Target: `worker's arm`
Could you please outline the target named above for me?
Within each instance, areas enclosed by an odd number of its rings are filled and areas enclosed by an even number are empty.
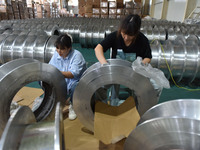
[[[61,71],[61,72],[64,76],[66,78],[70,78],[70,79],[74,78],[74,75],[69,71],[65,72]]]
[[[150,63],[151,61],[151,59],[149,58],[144,58],[142,61],[143,64]]]
[[[95,53],[96,57],[101,64],[106,64],[107,62],[104,55],[103,48],[100,44],[98,44],[95,49]]]

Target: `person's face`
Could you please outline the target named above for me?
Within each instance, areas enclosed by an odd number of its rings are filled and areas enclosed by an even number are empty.
[[[67,48],[63,49],[56,48],[56,50],[61,57],[66,58],[68,55],[71,49],[72,48],[69,48],[65,47]]]
[[[123,32],[121,32],[122,38],[123,38],[125,43],[127,43],[132,42],[135,38],[135,36],[131,36],[126,34]]]

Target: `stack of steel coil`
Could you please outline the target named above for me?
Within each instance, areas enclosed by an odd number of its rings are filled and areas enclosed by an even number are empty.
[[[180,99],[178,100],[174,100],[162,103],[155,106],[148,110],[141,118],[139,122],[137,127],[132,131],[126,140],[124,146],[124,150],[136,150],[140,149],[151,150],[165,150],[174,149],[195,150],[200,149],[200,114],[199,116],[200,100],[198,99]]]

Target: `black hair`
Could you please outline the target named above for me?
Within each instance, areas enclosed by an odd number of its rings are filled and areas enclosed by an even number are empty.
[[[60,35],[55,42],[54,45],[57,49],[62,49],[60,50],[67,48],[71,48],[72,46],[72,38],[67,34],[63,34],[65,35]]]
[[[123,32],[128,35],[131,36],[137,36],[140,30],[141,24],[141,19],[139,15],[135,14],[131,14],[127,16],[121,21],[120,27],[119,25],[118,35],[122,34],[120,33]]]

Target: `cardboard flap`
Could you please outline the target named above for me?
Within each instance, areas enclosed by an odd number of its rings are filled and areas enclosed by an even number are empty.
[[[96,103],[95,108],[94,130],[94,136],[105,144],[109,144],[117,142],[123,138],[128,136],[136,126],[140,118],[139,114],[135,106],[135,102],[132,96],[131,96],[126,99],[124,103],[123,103],[119,106],[111,106],[100,101]]]

